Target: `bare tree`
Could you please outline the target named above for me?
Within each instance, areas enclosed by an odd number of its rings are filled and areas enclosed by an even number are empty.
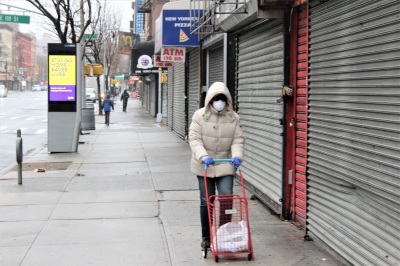
[[[43,0],[26,0],[41,12],[46,17],[50,20],[58,37],[62,43],[68,43],[69,41],[73,43],[79,43],[84,36],[86,29],[90,26],[93,21],[93,1],[96,3],[98,7],[97,11],[99,15],[101,10],[99,0],[89,0],[82,1],[70,0],[51,0],[51,4],[49,6],[45,5]],[[84,12],[83,17],[84,21],[81,20],[81,12]]]
[[[110,6],[108,6],[107,0],[104,0],[102,12],[97,20],[96,19],[97,23],[92,23],[91,28],[96,33],[97,37],[93,42],[91,49],[92,51],[92,57],[87,56],[88,61],[92,63],[97,63],[103,65],[105,84],[105,88],[108,89],[111,87],[108,81],[113,68],[118,64],[118,55],[117,51],[118,45],[118,34],[121,21],[121,18],[115,10]],[[100,77],[97,77],[98,95],[101,95],[101,90]],[[102,115],[102,110],[101,106],[102,104],[101,97],[99,97],[99,114]]]

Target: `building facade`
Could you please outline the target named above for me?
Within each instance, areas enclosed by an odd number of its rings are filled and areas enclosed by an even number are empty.
[[[246,138],[245,157],[242,166],[247,188],[260,200],[283,219],[289,219],[303,231],[305,240],[314,240],[349,264],[358,265],[400,265],[400,93],[400,32],[399,23],[400,5],[395,0],[371,1],[308,0],[281,1],[245,1],[203,1],[205,8],[194,0],[192,9],[198,8],[202,14],[191,18],[191,27],[201,40],[200,48],[186,48],[185,63],[175,63],[168,68],[167,125],[181,138],[186,140],[193,112],[203,106],[207,89],[214,81],[222,81],[226,83],[234,99],[235,109],[241,117],[241,125]]]
[[[10,89],[12,86],[13,76],[12,74],[15,67],[13,59],[14,57],[14,48],[12,40],[14,39],[14,32],[13,28],[5,24],[0,24],[0,83],[6,85],[6,87]]]

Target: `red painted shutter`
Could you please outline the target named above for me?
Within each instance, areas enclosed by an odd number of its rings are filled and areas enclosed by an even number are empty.
[[[308,42],[309,38],[308,33],[308,4],[295,7],[295,12],[294,17],[296,20],[294,24],[296,31],[293,41],[296,45],[291,47],[296,49],[293,63],[294,68],[293,83],[295,88],[294,111],[295,115],[294,124],[295,130],[294,165],[293,167],[294,171],[293,175],[292,194],[291,200],[292,200],[291,208],[292,218],[296,225],[306,230],[307,193],[307,181],[306,177],[307,161],[308,111]]]

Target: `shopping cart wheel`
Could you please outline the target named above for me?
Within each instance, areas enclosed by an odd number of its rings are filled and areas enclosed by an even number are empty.
[[[251,261],[252,259],[252,254],[250,252],[248,255],[248,261]]]
[[[207,258],[207,253],[208,249],[207,248],[203,248],[202,250],[203,258]]]
[[[219,259],[219,257],[217,256],[215,256],[215,262],[218,263]]]

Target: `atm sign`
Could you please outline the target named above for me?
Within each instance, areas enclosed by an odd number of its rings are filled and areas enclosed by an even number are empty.
[[[161,50],[161,61],[176,62],[185,62],[185,47],[162,47]]]

